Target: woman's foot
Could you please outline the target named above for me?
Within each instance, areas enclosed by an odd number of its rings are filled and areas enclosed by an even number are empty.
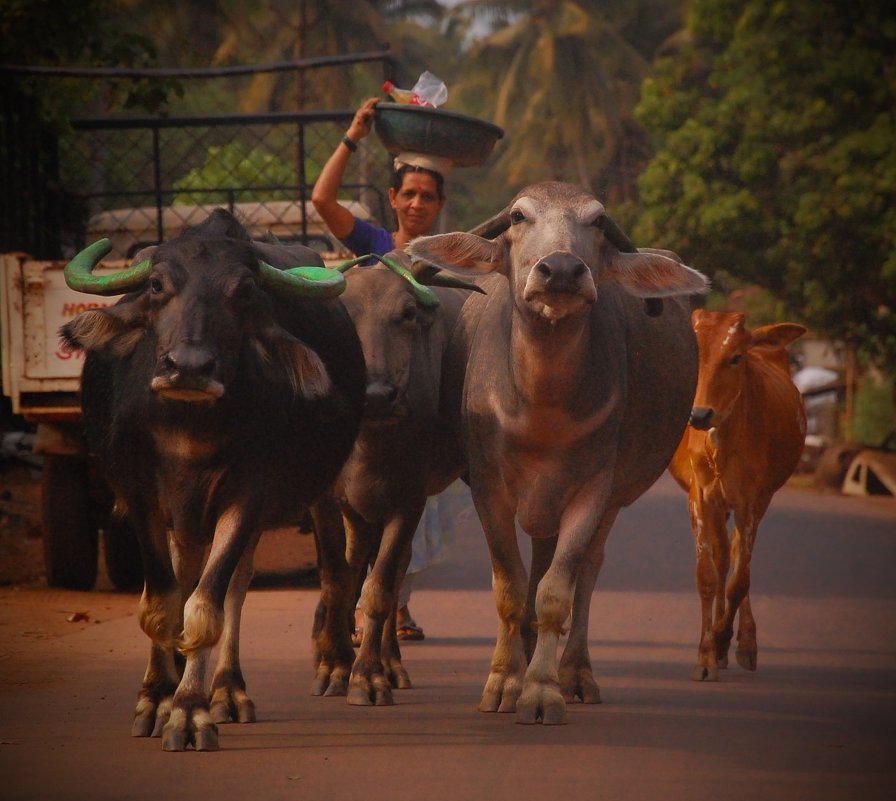
[[[425,639],[425,635],[421,627],[412,619],[407,605],[397,611],[396,628],[396,632],[398,640],[405,641],[420,641]]]

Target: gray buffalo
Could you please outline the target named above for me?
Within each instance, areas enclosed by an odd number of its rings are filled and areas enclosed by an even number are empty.
[[[584,189],[552,181],[523,189],[505,210],[473,233],[453,233],[416,239],[406,248],[411,257],[439,268],[462,273],[494,273],[483,285],[488,295],[470,297],[457,332],[455,361],[464,374],[458,430],[468,463],[470,486],[491,554],[500,631],[479,708],[483,711],[515,711],[519,722],[555,724],[565,721],[565,700],[600,701],[587,649],[588,603],[602,562],[606,538],[619,510],[635,501],[663,473],[687,423],[697,375],[697,353],[686,302],[674,297],[707,291],[705,277],[660,252],[638,252],[609,218],[603,205]],[[532,590],[527,605],[527,577],[516,540],[515,522],[533,538]],[[571,631],[558,667],[556,646],[572,613]]]
[[[364,400],[365,368],[360,344],[348,314],[336,296],[344,287],[343,276],[323,268],[318,255],[307,249],[256,244],[230,213],[218,209],[202,224],[153,249],[128,270],[106,278],[91,273],[109,245],[97,242],[67,265],[66,277],[71,287],[96,294],[128,293],[113,306],[84,312],[63,327],[61,334],[68,347],[87,351],[80,388],[87,441],[137,532],[146,583],[140,605],[140,625],[153,643],[132,724],[134,736],[161,735],[165,750],[215,750],[218,746],[216,721],[255,719],[238,658],[240,610],[252,575],[252,553],[262,528],[295,522],[310,504],[321,549],[338,552],[343,546],[341,524],[332,485],[351,449],[360,424]],[[325,653],[339,648],[347,607],[331,609],[318,645]],[[210,704],[204,680],[209,651],[221,639]]]
[[[393,704],[392,687],[411,687],[409,676],[403,666],[395,629],[395,598],[410,558],[411,542],[428,496],[438,493],[462,474],[463,460],[457,441],[442,424],[443,356],[463,304],[476,286],[433,271],[420,276],[421,283],[409,272],[409,259],[399,251],[388,254],[381,265],[351,269],[346,272],[347,289],[341,298],[353,319],[368,366],[364,420],[353,451],[343,470],[339,493],[346,530],[348,559],[356,582],[369,563],[372,569],[363,584],[362,605],[365,612],[362,641],[349,678],[346,665],[334,666],[320,661],[312,690],[313,694],[348,695],[349,704]],[[356,585],[340,588],[330,586],[328,570],[321,597],[353,592]]]

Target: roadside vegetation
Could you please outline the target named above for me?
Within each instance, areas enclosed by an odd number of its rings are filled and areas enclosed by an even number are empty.
[[[3,63],[59,66],[198,67],[257,64],[390,48],[394,83],[409,87],[424,68],[441,76],[450,88],[445,109],[479,116],[501,125],[507,132],[484,167],[456,171],[449,180],[451,228],[468,228],[493,213],[519,188],[532,180],[557,179],[584,184],[602,197],[635,242],[671,248],[714,279],[716,308],[751,287],[753,323],[785,319],[805,323],[815,335],[842,344],[845,353],[848,423],[843,436],[872,437],[893,422],[896,363],[896,108],[896,17],[874,0],[783,2],[775,0],[494,0],[429,1],[295,0],[11,0],[0,6]],[[349,109],[380,90],[383,66],[373,63],[354,67],[258,74],[228,85],[143,78],[97,82],[74,78],[51,84],[41,78],[6,75],[7,89],[32,99],[50,129],[64,132],[67,117],[80,114],[167,114]],[[184,174],[183,191],[201,189],[202,174]],[[210,155],[206,170],[214,172],[226,149]]]

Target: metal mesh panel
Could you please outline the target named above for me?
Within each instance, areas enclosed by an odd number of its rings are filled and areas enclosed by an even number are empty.
[[[325,250],[309,201],[311,190],[321,168],[341,139],[352,112],[313,112],[292,114],[236,115],[203,118],[108,120],[74,120],[74,133],[60,140],[60,182],[79,223],[63,236],[65,256],[102,235],[113,239],[113,257],[130,257],[137,248],[169,238],[186,225],[196,224],[214,208],[222,205],[252,223],[252,236],[270,233],[281,239],[303,241]],[[385,191],[389,176],[388,163],[378,142],[365,140],[347,167],[340,199],[362,204],[377,223],[388,225]]]

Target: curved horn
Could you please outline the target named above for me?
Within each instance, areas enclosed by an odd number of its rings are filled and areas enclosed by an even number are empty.
[[[376,259],[393,272],[407,280],[410,284],[416,300],[426,307],[434,308],[440,304],[439,298],[430,288],[419,283],[411,272],[397,263],[376,254],[367,254],[348,261],[343,262],[335,266],[335,270],[342,273],[356,265],[372,259]]]
[[[410,284],[415,298],[425,307],[433,308],[437,307],[440,303],[438,296],[430,288],[419,283],[411,272],[399,264],[393,261],[382,257],[377,256],[375,257],[388,268],[398,275],[406,279]]]
[[[468,232],[486,239],[494,239],[508,229],[510,225],[510,214],[509,209],[505,209],[489,219],[479,224]]]
[[[629,238],[623,233],[612,219],[607,214],[598,219],[598,226],[603,232],[608,241],[612,243],[620,252],[635,253],[637,249]]]
[[[336,297],[345,290],[345,279],[341,272],[317,266],[302,266],[281,270],[259,259],[260,273],[263,285],[283,295],[297,300],[328,299]]]
[[[461,289],[487,294],[482,287],[440,270],[431,264],[421,261],[414,261],[411,270],[419,282],[427,286],[436,286]]]
[[[598,220],[598,225],[604,233],[607,240],[621,252],[634,253],[638,250],[630,239],[625,235],[608,215],[605,215]],[[664,311],[664,301],[660,298],[646,298],[644,302],[647,315],[651,317],[659,317]]]
[[[110,240],[105,238],[96,241],[79,252],[64,268],[64,277],[67,284],[71,289],[81,292],[104,296],[117,295],[136,289],[148,279],[152,269],[149,259],[140,262],[122,271],[106,276],[94,276],[92,272],[101,259],[110,252],[112,245]]]

